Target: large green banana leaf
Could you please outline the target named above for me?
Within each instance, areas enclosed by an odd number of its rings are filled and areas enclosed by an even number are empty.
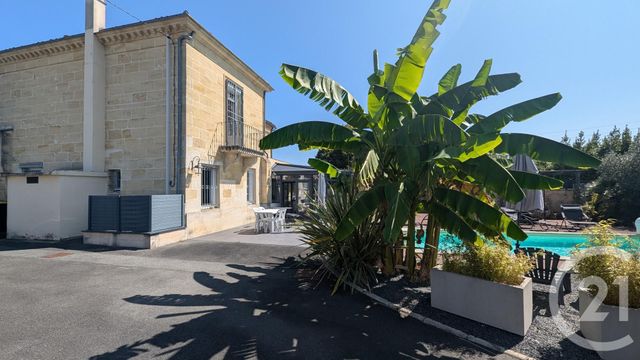
[[[541,161],[545,161],[578,168],[589,168],[596,167],[600,164],[599,160],[587,154],[572,147],[558,142],[534,135],[515,133],[506,133],[501,135],[503,142],[494,150],[499,153],[506,153],[514,156],[520,154],[527,155],[533,159]]]
[[[377,171],[379,167],[379,159],[378,155],[374,149],[370,149],[364,159],[357,175],[360,184],[367,185],[371,183],[374,179]]]
[[[478,240],[478,236],[474,229],[462,218],[457,214],[445,206],[433,201],[428,203],[427,208],[429,215],[436,219],[438,222],[448,233],[456,236],[462,240],[469,243],[473,243]]]
[[[384,103],[383,99],[388,91],[384,86],[387,74],[385,71],[381,71],[378,66],[378,53],[375,49],[373,53],[374,72],[368,79],[370,86],[368,94],[367,105],[370,116],[374,118]]]
[[[476,91],[482,92],[484,87],[485,87],[489,77],[492,65],[492,59],[486,59],[472,82],[468,92],[465,95],[461,102],[467,105],[460,109],[456,109],[452,117],[453,122],[459,125],[465,120],[472,106],[480,99],[475,94]]]
[[[427,61],[433,49],[432,45],[440,34],[435,28],[444,22],[446,17],[443,13],[449,5],[450,0],[435,0],[431,6],[423,19],[410,44],[400,51],[400,56],[391,73],[387,73],[386,84],[387,89],[391,92],[397,94],[408,101],[414,96],[422,80]]]
[[[340,170],[330,163],[320,159],[312,158],[308,158],[308,164],[320,172],[326,174],[331,178],[337,177],[340,171]]]
[[[547,190],[555,190],[563,188],[563,181],[550,177],[538,174],[520,171],[510,170],[510,172],[513,177],[518,183],[522,189]]]
[[[446,156],[464,162],[471,159],[480,157],[494,150],[502,141],[499,133],[474,134],[467,139],[461,146],[450,147],[445,149],[441,155],[441,156]]]
[[[499,234],[503,233],[515,240],[525,240],[527,237],[526,233],[519,227],[515,221],[501,211],[482,201],[472,196],[462,192],[443,188],[434,189],[433,195],[436,201],[445,206],[463,218],[480,223],[489,229]]]
[[[468,125],[468,127],[469,127],[482,121],[487,118],[485,117],[487,116],[480,114],[468,114],[466,118],[464,123]]]
[[[384,191],[388,206],[383,234],[385,241],[392,242],[398,238],[402,230],[402,228],[409,219],[410,211],[410,205],[415,194],[410,190],[414,187],[402,181],[401,183],[390,183],[385,186]]]
[[[342,141],[314,142],[309,142],[298,144],[299,151],[304,151],[324,149],[329,150],[341,150],[348,153],[353,154],[359,154],[369,149],[367,145],[358,138],[354,137],[346,141]]]
[[[324,75],[309,69],[283,63],[280,73],[284,80],[297,91],[307,96],[336,115],[348,124],[356,128],[364,128],[369,123],[369,118],[362,107],[352,95],[343,87],[335,81]]]
[[[385,194],[384,185],[378,185],[362,193],[352,205],[338,225],[335,232],[335,238],[339,241],[343,240],[353,233],[355,229],[383,203],[385,199]]]
[[[486,84],[489,77],[492,65],[492,59],[486,59],[471,84],[471,88],[477,88],[484,87]]]
[[[421,159],[420,148],[417,146],[413,146],[398,146],[394,147],[398,164],[402,170],[403,170],[407,177],[413,179],[421,174],[422,161],[427,159]]]
[[[469,160],[461,164],[459,168],[461,172],[460,177],[464,180],[480,186],[508,201],[513,202],[518,202],[522,200],[525,195],[522,189],[509,171],[493,159],[486,155]]]
[[[435,94],[430,97],[431,103],[426,106],[424,111],[430,113],[440,113],[439,107],[444,106],[452,111],[459,112],[469,108],[474,104],[487,97],[495,95],[513,88],[521,83],[520,75],[516,73],[508,73],[506,74],[490,75],[487,79],[485,85],[480,87],[472,87],[473,81],[468,82],[457,86],[441,95]]]
[[[440,79],[438,86],[438,95],[441,95],[451,90],[457,86],[457,83],[461,74],[461,70],[462,68],[461,64],[456,64],[450,68],[444,76]]]
[[[334,123],[318,121],[308,121],[289,125],[281,128],[264,137],[260,142],[260,148],[264,150],[278,148],[295,144],[308,144],[339,142],[346,141],[352,139],[356,136],[352,130],[346,127]]]
[[[536,115],[552,108],[561,100],[562,96],[558,93],[543,96],[516,104],[503,109],[489,116],[467,129],[468,133],[482,133],[499,131],[503,128],[510,122],[518,122],[526,120]]]
[[[402,127],[392,136],[390,143],[400,145],[415,145],[432,142],[436,142],[444,145],[453,146],[460,146],[467,140],[468,136],[465,131],[445,117],[440,115],[427,114],[429,115],[419,115],[413,118],[406,120]]]

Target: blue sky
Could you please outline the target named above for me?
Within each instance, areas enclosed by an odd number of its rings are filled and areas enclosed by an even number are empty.
[[[632,0],[613,2],[574,0],[547,0],[525,1],[501,0],[453,0],[428,65],[421,93],[430,94],[435,90],[438,79],[453,64],[462,63],[464,80],[473,77],[485,58],[494,58],[494,72],[520,72],[524,81],[518,88],[479,104],[474,110],[481,113],[489,113],[511,104],[557,91],[565,98],[556,108],[526,122],[509,126],[506,130],[532,133],[558,139],[567,129],[572,137],[582,128],[589,134],[597,129],[607,133],[613,126],[629,125],[635,132],[640,126],[636,108],[640,101],[640,72],[637,68],[640,51],[637,45],[640,32],[635,18],[640,11],[640,2]],[[267,118],[280,127],[303,120],[339,120],[285,85],[278,75],[279,65],[284,62],[302,65],[322,72],[338,81],[362,102],[366,100],[367,85],[366,78],[372,71],[371,54],[373,49],[379,49],[381,61],[394,62],[396,49],[408,43],[431,0],[327,0],[312,2],[293,0],[268,0],[221,1],[201,0],[176,1],[142,0],[109,0],[142,20],[178,13],[186,10],[220,40],[267,80],[276,90],[267,96]],[[84,0],[33,0],[3,4],[0,45],[1,49],[83,32]],[[294,147],[275,151],[275,158],[303,164],[314,152],[299,152]],[[107,16],[108,26],[122,25],[136,20],[110,5]]]

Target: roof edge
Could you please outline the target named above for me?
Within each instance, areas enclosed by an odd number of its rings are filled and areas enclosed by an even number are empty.
[[[223,44],[202,25],[193,18],[187,11],[181,13],[133,23],[121,25],[104,29],[95,34],[107,45],[113,43],[127,41],[136,38],[169,35],[189,30],[196,31],[196,36],[202,34],[201,38],[206,46],[217,52],[233,66],[237,67],[240,71],[257,85],[265,92],[273,91],[272,86],[254,70]],[[84,33],[72,35],[24,45],[3,50],[0,50],[0,64],[4,64],[79,49],[84,47]],[[158,24],[155,28],[145,28],[153,24]]]
[[[184,14],[188,19],[192,26],[194,31],[196,31],[196,37],[199,33],[204,34],[204,40],[207,40],[207,45],[213,49],[219,51],[224,58],[232,64],[236,64],[244,71],[247,76],[255,82],[266,92],[270,92],[274,90],[272,86],[254,70],[229,49],[201,24],[188,13],[186,11]]]

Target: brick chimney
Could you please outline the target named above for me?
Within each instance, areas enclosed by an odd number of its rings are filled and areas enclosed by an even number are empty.
[[[84,89],[83,134],[83,170],[90,172],[103,172],[105,164],[105,117],[106,75],[104,47],[95,34],[105,28],[106,18],[106,9],[105,0],[85,0],[85,36],[84,59]]]

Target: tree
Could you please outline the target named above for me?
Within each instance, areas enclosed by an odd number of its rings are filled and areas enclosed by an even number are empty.
[[[563,136],[560,141],[562,144],[569,145],[571,144],[571,140],[568,136],[568,135],[566,130]]]
[[[620,130],[615,125],[614,128],[603,138],[602,143],[598,152],[598,156],[602,158],[603,157],[610,153],[616,153],[620,154],[622,151],[622,138]]]
[[[585,134],[584,131],[580,131],[574,141],[572,145],[575,149],[579,150],[583,150],[586,144]]]
[[[339,149],[353,154],[355,178],[361,192],[336,229],[334,235],[338,241],[350,238],[362,222],[374,213],[383,214],[384,224],[382,236],[386,247],[384,260],[386,272],[394,270],[390,251],[402,237],[402,227],[408,223],[405,264],[409,276],[413,275],[415,268],[415,215],[418,204],[422,204],[428,215],[427,233],[434,250],[427,250],[425,264],[430,266],[437,253],[437,240],[441,228],[469,243],[481,241],[481,237],[504,240],[504,235],[523,241],[527,236],[513,220],[501,211],[492,199],[499,197],[516,203],[524,198],[523,189],[555,189],[562,185],[560,181],[535,174],[512,171],[493,158],[493,154],[526,154],[537,160],[563,163],[568,166],[587,167],[599,165],[598,160],[569,146],[534,135],[500,132],[507,124],[526,120],[555,106],[561,99],[560,94],[554,93],[513,105],[486,116],[470,112],[478,101],[516,87],[521,81],[517,73],[490,75],[492,60],[486,60],[472,81],[458,85],[462,67],[456,64],[440,80],[437,93],[424,97],[417,93],[434,42],[440,33],[435,28],[444,22],[449,0],[436,0],[429,9],[409,45],[400,49],[397,61],[380,69],[375,51],[366,111],[349,92],[333,80],[315,71],[287,64],[282,65],[281,75],[294,89],[320,104],[344,121],[344,125],[327,122],[303,122],[283,127],[266,136],[259,144],[263,150],[296,144],[302,149]],[[336,165],[312,158],[310,164],[320,171],[336,175]]]
[[[594,209],[597,216],[601,219],[615,219],[626,225],[631,226],[640,213],[640,170],[640,148],[630,150],[630,151],[623,155],[611,153],[603,159],[602,164],[599,168],[599,176],[591,192],[592,200],[590,204]]]
[[[341,170],[349,169],[352,167],[353,155],[339,149],[335,150],[320,149],[314,158],[333,164],[337,168]]]
[[[593,156],[597,156],[599,152],[601,144],[601,137],[599,131],[595,131],[592,135],[588,142],[586,144],[584,148],[584,151],[588,154]]]
[[[633,149],[637,150],[640,150],[640,130],[639,128],[635,136],[634,137],[632,147],[632,151]]]
[[[631,131],[628,126],[629,125],[626,125],[621,135],[621,137],[620,154],[624,154],[628,152],[630,149],[633,143],[633,139]]]

